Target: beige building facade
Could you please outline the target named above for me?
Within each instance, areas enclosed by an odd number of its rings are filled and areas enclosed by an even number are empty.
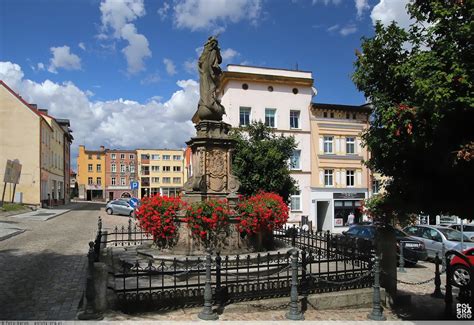
[[[105,200],[105,149],[102,145],[99,150],[87,150],[84,145],[80,145],[79,148],[77,163],[77,172],[76,181],[78,184],[78,198],[84,200],[96,200],[100,201]]]
[[[312,145],[311,202],[311,210],[310,219],[317,230],[329,230],[333,232],[340,232],[347,229],[350,224],[362,221],[363,217],[360,208],[362,201],[369,196],[371,189],[371,179],[370,170],[362,163],[368,159],[368,151],[362,145],[361,134],[368,126],[368,120],[371,109],[368,105],[356,106],[313,103],[311,107],[311,129]]]
[[[0,183],[3,191],[3,181],[6,161],[18,159],[22,166],[21,174],[19,183],[16,187],[14,201],[37,206],[51,206],[65,203],[65,185],[64,166],[69,166],[69,162],[65,163],[65,159],[70,157],[64,155],[65,150],[69,148],[72,138],[70,129],[63,129],[59,123],[44,110],[38,109],[36,105],[28,103],[5,83],[0,80]],[[7,185],[5,196],[10,200],[13,193]]]
[[[158,194],[169,196],[177,196],[181,191],[187,179],[185,169],[185,150],[161,149],[137,149],[138,176],[139,184],[138,194],[140,199],[146,196],[152,196]]]

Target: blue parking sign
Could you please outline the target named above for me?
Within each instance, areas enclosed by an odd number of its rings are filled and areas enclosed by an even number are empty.
[[[139,185],[138,181],[132,181],[130,184],[132,190],[138,189]]]

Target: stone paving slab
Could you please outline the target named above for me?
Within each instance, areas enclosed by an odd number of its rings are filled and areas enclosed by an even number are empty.
[[[19,228],[12,225],[11,223],[7,222],[0,222],[0,241],[4,240],[22,233],[26,230],[25,229]]]
[[[10,216],[10,218],[21,219],[25,219],[39,221],[46,221],[52,219],[68,212],[72,210],[70,209],[47,209],[41,208],[34,211],[23,213]]]

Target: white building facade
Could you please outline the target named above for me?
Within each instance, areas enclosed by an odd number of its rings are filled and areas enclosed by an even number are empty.
[[[235,127],[247,125],[252,121],[262,121],[268,126],[273,127],[277,134],[281,133],[286,136],[294,136],[297,144],[297,149],[294,153],[290,166],[292,176],[297,182],[299,189],[291,198],[291,210],[289,222],[298,222],[302,216],[309,216],[311,205],[311,139],[310,110],[312,99],[316,92],[313,86],[312,72],[235,65],[228,65],[228,70],[224,72],[221,85],[221,102],[226,110],[223,120]]]

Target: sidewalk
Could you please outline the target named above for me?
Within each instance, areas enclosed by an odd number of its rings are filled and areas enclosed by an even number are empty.
[[[24,219],[42,221],[46,221],[51,219],[68,212],[72,209],[66,206],[66,208],[54,208],[50,209],[40,208],[34,211],[8,216],[11,218],[20,219]]]

